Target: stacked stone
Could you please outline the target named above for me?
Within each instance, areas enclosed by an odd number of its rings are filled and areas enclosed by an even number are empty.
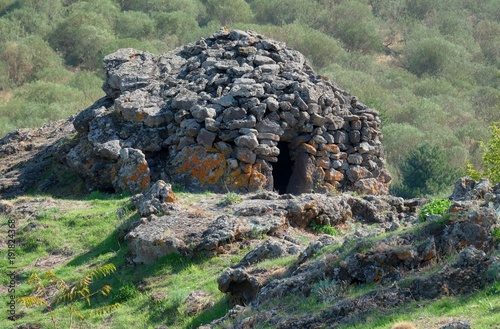
[[[114,189],[136,191],[143,188],[122,180],[115,174],[126,171],[125,175],[134,176],[120,164],[122,150],[129,148],[145,154],[138,163],[147,163],[152,178],[183,184],[189,189],[233,190],[242,192],[274,188],[272,163],[278,162],[278,156],[287,149],[293,168],[287,189],[289,193],[324,192],[337,188],[371,194],[385,194],[390,177],[384,166],[379,116],[377,111],[369,108],[325,77],[316,76],[301,53],[287,48],[283,44],[249,31],[222,29],[210,37],[156,57],[149,53],[130,49],[122,49],[104,59],[107,79],[103,87],[108,98],[79,114],[75,121],[75,128],[86,137],[68,158],[70,165],[88,177],[100,176],[100,181],[110,182]],[[102,178],[102,165],[106,160],[109,173],[115,177]],[[96,158],[99,167],[92,164],[85,166],[82,157]],[[286,149],[280,148],[278,142],[287,143]]]

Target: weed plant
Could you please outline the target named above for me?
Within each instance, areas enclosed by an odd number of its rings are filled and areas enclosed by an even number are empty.
[[[447,199],[439,198],[440,199],[435,199],[430,202],[422,207],[420,210],[419,215],[419,219],[421,222],[425,222],[431,215],[438,215],[443,216],[449,208],[453,203],[453,202]]]

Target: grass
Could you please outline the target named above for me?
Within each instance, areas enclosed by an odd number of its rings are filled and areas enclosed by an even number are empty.
[[[385,313],[378,312],[374,313],[358,323],[343,325],[338,328],[345,329],[359,329],[369,327],[375,329],[386,329],[399,322],[410,322],[414,324],[416,328],[438,328],[438,324],[445,318],[460,319],[465,319],[471,323],[472,328],[477,329],[483,329],[500,328],[500,283],[498,281],[486,289],[470,296],[454,297],[448,297],[428,302],[421,302],[411,303]]]
[[[12,204],[36,202],[47,206],[35,209],[32,215],[25,218],[16,218],[18,246],[16,250],[16,265],[19,284],[16,288],[16,296],[28,295],[30,288],[26,282],[31,273],[43,273],[39,265],[40,260],[62,257],[62,260],[49,267],[62,279],[72,282],[93,268],[111,262],[118,268],[112,275],[96,281],[96,285],[109,284],[112,288],[109,298],[98,298],[93,302],[92,307],[100,307],[115,301],[123,305],[110,315],[102,315],[89,319],[79,327],[101,329],[128,328],[153,328],[163,325],[173,328],[195,328],[225,315],[230,307],[225,295],[218,291],[217,279],[223,270],[239,262],[250,249],[244,249],[212,258],[186,258],[175,254],[166,256],[151,265],[133,265],[128,263],[129,249],[123,240],[125,229],[140,217],[132,210],[127,196],[115,196],[97,192],[89,194],[83,201],[53,199],[48,197],[28,196],[12,200]],[[459,318],[471,320],[474,328],[494,328],[500,321],[500,286],[497,265],[490,274],[498,281],[486,289],[471,296],[445,298],[434,301],[416,303],[359,318],[358,322],[340,326],[347,329],[369,328],[389,328],[399,322],[411,322],[418,328],[438,328],[436,324],[444,318]],[[316,284],[309,296],[285,296],[258,308],[278,309],[279,314],[284,317],[315,315],[330,308],[337,298],[356,298],[380,287],[376,284],[366,284],[344,287],[337,283],[326,280]],[[343,246],[338,244],[325,247],[310,261],[340,251],[339,261],[349,254],[366,250],[395,231],[384,235],[367,238],[364,244],[354,241]],[[50,317],[40,309],[26,309],[18,305],[17,312],[23,316],[15,322],[16,326],[27,323],[41,323],[43,328],[51,328]],[[189,308],[185,301],[193,290],[203,290],[210,298],[211,306],[197,314],[189,315],[184,312]],[[277,278],[296,261],[297,255],[261,261],[256,267],[274,270]],[[2,287],[8,284],[8,268],[5,248],[0,250],[0,268]],[[54,313],[61,327],[65,327],[68,311],[65,306],[55,308]],[[6,236],[8,216],[1,215],[0,238]],[[0,328],[11,328],[13,323],[4,317],[0,319]],[[192,199],[201,197],[195,194],[180,192],[180,198]],[[0,300],[5,305],[9,298],[8,294],[2,294]],[[400,282],[400,286],[411,283],[412,276]],[[332,299],[327,297],[331,291],[339,296]],[[415,230],[434,223],[421,223]],[[433,264],[435,272],[443,264]],[[87,310],[83,303],[77,307]],[[266,324],[258,324],[258,327],[266,328]],[[431,267],[426,273],[433,273]]]
[[[140,217],[131,208],[128,197],[124,196],[116,196],[95,192],[86,197],[85,201],[60,200],[44,197],[24,197],[12,200],[13,204],[37,199],[46,201],[49,206],[35,210],[34,215],[29,218],[17,219],[18,238],[19,244],[16,249],[16,267],[20,284],[16,288],[16,296],[26,296],[31,290],[26,281],[31,274],[44,272],[36,265],[39,260],[63,255],[65,260],[50,267],[60,277],[66,281],[74,281],[90,269],[108,263],[113,263],[118,270],[103,281],[97,280],[96,284],[109,284],[112,288],[110,299],[123,305],[111,315],[99,316],[86,320],[84,328],[153,328],[160,325],[166,325],[172,328],[193,328],[223,316],[229,308],[225,295],[218,290],[216,279],[224,269],[240,261],[244,255],[244,251],[222,257],[206,259],[187,259],[177,255],[168,255],[152,265],[131,265],[126,261],[129,250],[123,239],[125,229]],[[183,311],[187,307],[184,301],[191,291],[201,289],[210,295],[214,305],[198,314],[186,315]],[[50,318],[38,308],[29,310],[18,304],[17,313],[23,316],[15,322],[17,326],[26,323],[40,323],[45,328],[52,328]],[[2,285],[8,284],[8,277],[6,249],[0,249],[0,269]],[[68,311],[66,306],[55,308],[54,313],[61,328],[65,328]],[[1,214],[0,238],[7,234],[7,217]],[[0,319],[0,328],[10,328],[13,323],[4,317]],[[96,307],[104,306],[110,301],[99,297],[92,305]],[[0,302],[4,303],[8,302],[9,295],[1,295]],[[85,309],[86,305],[82,304],[78,306]]]
[[[239,194],[234,192],[228,192],[225,196],[221,201],[216,204],[219,206],[226,206],[238,203],[242,201],[243,201],[243,197]]]

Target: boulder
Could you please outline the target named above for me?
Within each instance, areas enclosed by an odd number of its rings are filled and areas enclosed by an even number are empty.
[[[135,195],[131,200],[133,205],[138,211],[141,216],[146,217],[152,214],[160,215],[160,216],[168,212],[169,209],[171,209],[173,203],[177,202],[177,198],[172,189],[171,185],[161,180],[154,183],[152,187],[144,193]]]

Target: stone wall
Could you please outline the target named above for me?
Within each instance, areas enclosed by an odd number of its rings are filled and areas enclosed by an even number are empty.
[[[91,187],[135,192],[143,190],[150,182],[160,179],[183,185],[190,190],[202,190],[250,192],[262,189],[277,190],[282,193],[327,192],[334,189],[351,190],[366,194],[386,194],[391,178],[384,165],[379,115],[377,111],[368,107],[324,77],[315,75],[302,54],[280,43],[249,31],[221,29],[212,36],[159,56],[133,49],[122,49],[104,58],[107,79],[103,87],[107,96],[79,114],[75,120],[75,127],[80,134],[80,142],[67,157],[69,166],[85,176]]]

